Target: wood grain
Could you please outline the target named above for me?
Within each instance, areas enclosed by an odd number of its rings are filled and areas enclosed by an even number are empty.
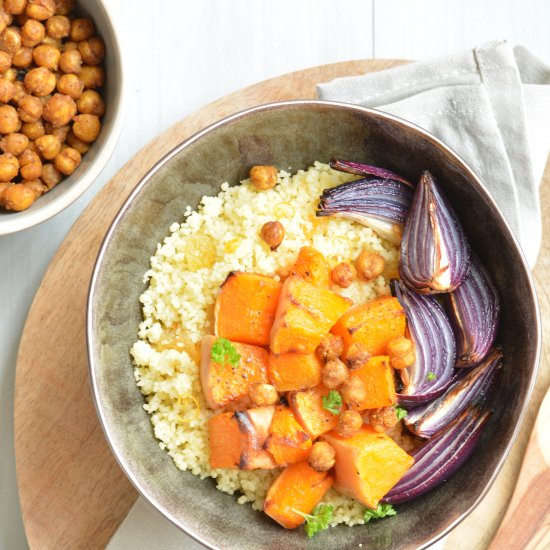
[[[103,235],[126,197],[154,163],[177,144],[200,129],[226,115],[251,106],[271,101],[315,97],[315,84],[339,77],[384,69],[403,62],[392,60],[361,60],[322,66],[268,80],[216,101],[176,124],[145,147],[117,173],[80,216],[54,257],[32,304],[22,336],[17,363],[15,398],[15,440],[17,472],[22,512],[29,544],[33,548],[103,548],[136,500],[137,494],[117,465],[104,438],[96,416],[89,387],[85,341],[85,311],[87,290],[93,266]],[[501,518],[520,464],[525,442],[521,437],[501,476],[479,508],[451,534],[449,548],[481,548],[486,546]],[[550,300],[541,271],[550,267],[550,244],[545,237],[539,281],[542,310],[550,319]],[[542,383],[548,380],[550,369],[545,361],[541,374]],[[544,186],[546,205],[550,205],[550,180]],[[530,411],[541,401],[535,393]],[[532,417],[528,414],[525,431],[532,425]],[[546,342],[545,358],[549,356]],[[490,509],[483,508],[487,501]],[[550,237],[547,226],[545,236]]]

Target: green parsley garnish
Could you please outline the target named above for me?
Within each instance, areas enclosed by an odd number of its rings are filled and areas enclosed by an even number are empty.
[[[292,508],[293,512],[301,516],[306,519],[305,527],[305,531],[309,539],[312,538],[315,534],[328,528],[329,523],[333,516],[333,506],[329,505],[319,505],[314,508],[311,514],[306,514]]]
[[[366,524],[372,519],[378,519],[390,516],[394,516],[398,514],[391,504],[379,503],[376,510],[367,509],[364,514],[364,520]]]
[[[342,404],[342,398],[339,392],[334,390],[331,390],[328,395],[322,397],[322,404],[324,409],[330,412],[334,415],[339,415],[341,410]]]
[[[211,359],[222,366],[228,364],[235,368],[238,364],[241,357],[229,340],[225,338],[218,338],[214,343],[211,349]]]
[[[431,372],[428,373],[427,378],[428,381],[433,381],[437,379],[437,377],[435,373],[431,371]]]
[[[397,416],[398,421],[399,421],[407,417],[408,416],[408,412],[407,409],[404,408],[396,405],[395,408]]]

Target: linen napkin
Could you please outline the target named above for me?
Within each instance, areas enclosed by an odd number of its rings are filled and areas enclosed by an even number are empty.
[[[512,47],[504,42],[493,42],[465,52],[427,61],[418,62],[367,75],[340,79],[317,86],[320,99],[343,101],[378,109],[404,118],[431,132],[456,151],[480,177],[494,197],[519,241],[531,268],[536,261],[541,239],[541,221],[538,189],[550,146],[550,69],[523,47]],[[154,548],[158,550],[200,550],[202,546],[183,533],[140,497],[108,545],[108,550],[126,550],[140,548]]]

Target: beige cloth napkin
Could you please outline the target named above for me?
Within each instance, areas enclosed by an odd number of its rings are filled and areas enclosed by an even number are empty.
[[[495,42],[472,50],[433,60],[413,63],[384,71],[357,77],[343,78],[318,86],[319,98],[349,102],[379,109],[412,121],[435,135],[458,152],[480,176],[496,199],[522,246],[530,265],[534,265],[540,247],[541,225],[538,188],[550,146],[550,70],[522,46],[513,47],[503,42]],[[140,497],[108,545],[108,550],[154,549],[159,550],[197,550],[203,547],[183,533]]]

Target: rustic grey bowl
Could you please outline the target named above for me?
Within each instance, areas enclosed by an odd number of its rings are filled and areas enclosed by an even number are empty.
[[[261,106],[224,119],[179,145],[156,165],[134,190],[114,221],[101,249],[90,287],[87,330],[91,379],[100,421],[120,465],[142,495],[175,524],[208,547],[238,550],[323,548],[334,549],[357,548],[361,542],[363,549],[424,548],[446,534],[474,508],[489,488],[510,450],[527,405],[537,370],[540,348],[540,322],[532,279],[516,240],[488,192],[470,168],[441,142],[410,123],[376,111],[350,105],[316,101],[294,101]],[[142,281],[151,256],[173,222],[182,220],[186,205],[196,207],[202,195],[217,193],[222,182],[237,184],[254,164],[270,164],[295,170],[311,165],[314,160],[328,161],[332,155],[388,167],[415,182],[423,169],[429,169],[440,182],[464,224],[474,248],[490,272],[502,298],[502,321],[498,340],[504,347],[504,366],[496,382],[494,414],[473,456],[456,475],[432,492],[412,502],[398,506],[398,516],[351,528],[343,526],[329,530],[308,542],[302,529],[287,532],[261,513],[236,503],[236,498],[217,491],[211,480],[204,480],[177,469],[166,452],[160,449],[143,406],[144,399],[135,385],[129,352],[142,316],[138,299],[145,287]]]

